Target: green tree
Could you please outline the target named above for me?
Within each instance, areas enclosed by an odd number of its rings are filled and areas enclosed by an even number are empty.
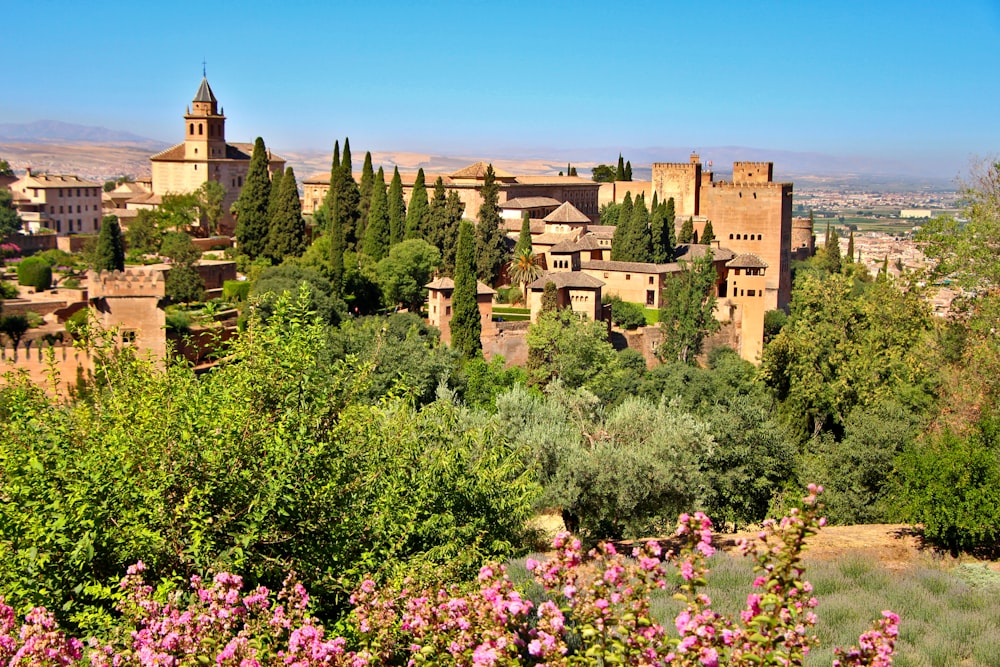
[[[612,243],[612,259],[616,261],[637,262],[649,262],[652,258],[652,243],[649,224],[649,214],[642,194],[633,203],[627,194],[626,200],[623,204],[621,211],[622,218],[615,230],[615,234]],[[627,221],[623,218],[627,212],[629,216]]]
[[[506,237],[500,227],[501,219],[498,201],[499,197],[499,187],[496,183],[493,167],[489,165],[486,172],[483,186],[480,193],[482,200],[479,211],[479,220],[476,230],[476,262],[478,279],[489,285],[493,285],[499,277],[501,269],[507,261],[509,254],[506,243]]]
[[[288,257],[300,256],[306,249],[306,228],[302,214],[296,179],[292,167],[288,167],[280,181],[279,190],[275,198],[276,202],[272,212],[267,250],[266,254],[274,263],[279,263]]]
[[[130,224],[125,235],[128,249],[130,254],[143,255],[158,253],[162,239],[163,233],[159,225],[159,219],[155,212],[147,209],[140,209],[134,219]]]
[[[847,251],[845,259],[846,263],[854,263],[855,259],[855,250],[854,229],[850,229]]]
[[[6,159],[0,159],[0,175],[5,176],[14,176],[14,172],[9,163]]]
[[[710,245],[714,242],[715,238],[713,226],[711,221],[707,221],[704,228],[703,232],[701,236],[700,243],[704,245]]]
[[[194,193],[169,193],[162,196],[160,205],[155,212],[158,222],[158,226],[162,231],[172,230],[185,233],[198,219],[200,215],[198,208],[198,195]]]
[[[454,273],[458,240],[461,222],[463,218],[464,206],[456,190],[449,190],[446,201],[446,217],[448,225],[443,236],[444,242],[442,250],[442,268],[449,276]]]
[[[558,297],[558,289],[554,282],[548,280],[543,287],[543,292],[541,300],[541,312],[555,312],[559,310]],[[529,296],[526,293],[525,298]]]
[[[364,159],[361,180],[359,186],[359,220],[367,220],[371,202],[375,174],[372,163],[371,151],[367,151]],[[390,195],[390,212],[392,199]]]
[[[366,237],[364,226],[367,221],[360,218],[360,190],[354,178],[349,138],[345,138],[340,167],[340,173],[337,209],[345,238],[348,244],[354,247],[360,247]]]
[[[280,195],[281,184],[284,174],[284,170],[276,170],[272,177],[269,196],[268,209],[268,214],[269,226],[273,223],[280,200],[284,203]],[[269,228],[269,237],[270,235],[270,226]]]
[[[421,239],[409,239],[390,248],[388,256],[378,262],[376,269],[379,284],[383,293],[384,302],[388,305],[398,304],[415,313],[419,313],[426,300],[426,290],[424,286],[430,281],[433,272],[440,260],[440,255],[436,247]]]
[[[98,271],[124,271],[125,253],[121,230],[117,217],[112,214],[103,218],[94,254],[94,261],[93,270]]]
[[[13,194],[8,190],[0,187],[0,238],[14,233],[20,230],[22,226],[22,222],[13,204]]]
[[[622,180],[628,181],[632,181],[632,167],[630,161],[626,161],[624,172],[624,179]]]
[[[452,317],[450,322],[451,344],[464,358],[470,359],[480,356],[482,351],[481,336],[482,323],[477,298],[475,243],[471,222],[461,221],[456,254],[454,283],[455,287],[452,298]]]
[[[830,229],[827,236],[827,241],[822,251],[820,266],[825,270],[831,273],[840,273],[842,266],[841,255],[839,243],[839,235],[835,229]]]
[[[166,276],[165,287],[166,295],[175,302],[188,303],[201,300],[204,294],[205,286],[204,282],[194,266],[200,257],[200,252],[194,244],[190,236],[182,232],[169,232],[163,238],[160,253],[172,261],[172,265]]]
[[[694,242],[694,235],[693,218],[689,217],[682,225],[679,237],[678,242],[682,244],[690,244]]]
[[[196,191],[197,205],[209,235],[218,233],[218,226],[224,212],[223,203],[227,191],[221,182],[207,179]]]
[[[617,226],[620,220],[621,205],[613,202],[608,202],[600,207],[599,213],[601,225],[610,226]]]
[[[527,304],[528,285],[541,276],[543,272],[539,264],[538,259],[529,246],[527,249],[523,249],[516,252],[508,267],[508,276],[511,282],[522,287],[522,293]]]
[[[265,268],[252,286],[250,294],[256,298],[253,309],[253,315],[263,321],[269,321],[280,308],[279,304],[282,299],[302,297],[298,305],[308,313],[311,318],[316,318],[325,325],[338,325],[346,316],[346,306],[336,295],[330,282],[317,272],[293,263],[286,263],[278,266]],[[307,293],[307,297],[302,295],[303,289]]]
[[[619,156],[615,176],[615,181],[623,181],[627,180],[626,175],[625,166],[622,154],[620,152]]]
[[[390,247],[403,240],[406,225],[407,213],[404,201],[401,177],[397,166],[395,166],[393,176],[389,187],[388,198],[389,234]]]
[[[390,224],[384,172],[381,166],[374,180],[372,201],[362,251],[377,262],[387,255],[390,247],[389,228]]]
[[[234,205],[237,216],[236,237],[240,251],[252,259],[264,254],[268,235],[268,208],[271,184],[268,172],[268,156],[263,139],[258,137],[255,142],[245,181],[239,196]]]
[[[592,168],[592,180],[595,182],[614,182],[616,173],[615,168],[610,165],[601,164]]]
[[[423,169],[421,167],[417,173],[406,212],[404,239],[425,238],[428,222],[429,211],[428,204],[428,199]]]
[[[705,336],[717,331],[720,325],[713,315],[715,304],[714,286],[717,276],[711,251],[707,251],[689,264],[682,264],[682,271],[668,276],[663,290],[659,318],[660,325],[665,338],[656,352],[661,361],[674,360],[684,363],[693,363],[696,355],[700,353]]]
[[[532,238],[530,226],[530,219],[528,211],[524,211],[522,215],[522,223],[518,239],[514,249],[514,255],[516,256],[526,251],[532,252],[533,248]]]
[[[435,182],[433,192],[429,202],[428,211],[428,219],[427,240],[438,248],[444,260],[445,235],[449,226],[447,211],[447,196],[444,186],[442,177],[439,176]]]
[[[17,265],[18,284],[32,287],[38,292],[47,290],[51,287],[52,277],[52,271],[50,265],[43,259],[39,257],[27,257]]]
[[[652,262],[657,263],[666,263],[672,261],[673,257],[675,241],[674,228],[673,197],[666,202],[656,202],[656,197],[654,193],[654,203],[651,208],[650,215],[650,231],[652,246]]]
[[[343,294],[345,269],[344,262],[344,257],[346,249],[346,243],[339,216],[334,215],[328,234],[329,238],[329,271],[333,292],[338,295]]]
[[[606,327],[603,323],[590,320],[567,308],[555,311],[543,311],[529,328],[527,337],[528,351],[527,371],[529,384],[545,385],[558,378],[567,386],[573,388],[582,387],[598,374],[607,370],[613,363],[615,352],[608,339]]]
[[[26,316],[17,314],[0,315],[0,333],[6,336],[10,341],[13,349],[16,351],[24,335],[30,327],[29,319]]]

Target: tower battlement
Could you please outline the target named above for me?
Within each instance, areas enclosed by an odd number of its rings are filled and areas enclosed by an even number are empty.
[[[165,296],[165,277],[163,269],[139,268],[128,267],[123,271],[102,271],[98,274],[92,271],[88,273],[89,293],[90,298],[153,297],[161,298]]]
[[[760,183],[771,182],[773,179],[773,162],[760,162],[738,161],[733,163],[733,182],[746,183]]]

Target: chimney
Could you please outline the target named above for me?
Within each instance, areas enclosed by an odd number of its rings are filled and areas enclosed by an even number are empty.
[[[26,175],[29,177],[33,176],[32,175],[32,169],[29,165],[26,169]]]

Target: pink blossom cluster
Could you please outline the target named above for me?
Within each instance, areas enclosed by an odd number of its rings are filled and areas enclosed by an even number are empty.
[[[536,605],[519,592],[502,566],[485,566],[472,585],[422,590],[405,581],[401,589],[381,588],[368,579],[354,592],[346,636],[327,637],[323,627],[307,613],[308,595],[291,577],[276,596],[262,586],[244,593],[241,577],[226,573],[216,575],[209,586],[194,576],[189,593],[176,592],[160,603],[144,580],[142,563],[132,566],[122,583],[123,632],[117,639],[85,645],[59,631],[51,614],[40,608],[30,612],[18,631],[14,612],[0,601],[0,664],[71,665],[87,658],[93,667],[214,664],[219,667],[282,664],[296,667],[400,664],[493,667],[520,665],[568,666],[578,664],[659,665],[713,667],[720,665],[800,665],[817,640],[814,634],[816,600],[799,564],[804,540],[823,525],[815,507],[821,488],[811,487],[803,511],[794,511],[778,522],[767,522],[754,544],[740,545],[744,554],[754,559],[757,577],[739,618],[727,618],[711,609],[711,599],[701,592],[708,570],[706,561],[714,552],[710,519],[702,513],[681,516],[677,533],[685,542],[677,555],[651,540],[624,558],[608,543],[584,555],[580,542],[566,532],[556,537],[551,557],[543,561],[528,559],[526,566],[545,591],[545,599]],[[836,651],[835,667],[891,666],[899,617],[886,612],[859,640],[858,647]],[[651,616],[651,597],[657,590],[672,590],[687,606],[674,618],[675,635]]]
[[[13,243],[0,243],[0,259],[7,258],[17,257],[21,251],[20,247]]]

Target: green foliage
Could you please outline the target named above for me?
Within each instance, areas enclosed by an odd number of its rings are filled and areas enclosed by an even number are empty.
[[[52,276],[52,272],[51,268],[46,261],[40,258],[28,257],[23,260],[18,264],[17,269],[18,281],[20,285],[33,287],[36,292],[47,290],[51,287]]]
[[[628,194],[621,208],[619,222],[616,228],[612,245],[612,260],[616,261],[637,262],[651,262],[653,250],[649,224],[651,219],[642,194],[632,203]],[[624,216],[628,213],[627,222]]]
[[[379,284],[383,292],[384,304],[400,304],[412,312],[419,312],[426,300],[426,291],[424,286],[430,281],[434,268],[438,265],[440,258],[437,248],[421,239],[411,239],[402,242],[391,248],[387,257],[378,262],[376,269]]]
[[[271,213],[268,241],[265,254],[275,263],[279,263],[288,257],[299,257],[306,249],[306,233],[305,222],[302,216],[297,184],[292,167],[288,167],[280,181],[279,189],[276,194],[272,193],[275,203]]]
[[[11,192],[5,188],[0,188],[0,238],[19,231],[22,227],[22,222],[13,204],[13,196]]]
[[[694,242],[694,237],[693,218],[689,218],[683,222],[679,236],[678,242],[684,244],[689,244]]]
[[[241,303],[246,302],[249,295],[251,285],[249,281],[231,280],[226,280],[223,284],[223,296],[226,300],[239,302]]]
[[[296,296],[302,289],[307,289],[308,298],[304,305],[310,313],[324,323],[336,325],[343,319],[346,313],[346,307],[342,301],[334,295],[331,284],[324,277],[314,270],[302,267],[295,263],[285,263],[279,266],[266,268],[253,284],[249,295],[257,299],[251,300],[254,311],[261,320],[269,320],[275,311],[282,296]]]
[[[174,308],[170,308],[165,314],[166,329],[169,332],[180,334],[185,334],[190,333],[191,327],[193,323],[193,319],[190,313]]]
[[[633,330],[646,325],[645,310],[642,305],[623,301],[618,296],[613,296],[607,301],[611,304],[612,318],[612,322],[617,326],[623,329]]]
[[[554,282],[550,281],[547,281],[544,286],[541,301],[541,312],[555,312],[559,309],[558,300],[558,289]]]
[[[659,319],[660,326],[664,333],[664,340],[656,352],[661,361],[674,360],[693,364],[696,355],[700,353],[704,337],[718,330],[719,324],[713,315],[715,303],[714,286],[717,276],[711,251],[707,250],[704,255],[695,259],[689,266],[685,265],[679,273],[671,274],[666,280],[662,296]]]
[[[600,207],[599,213],[601,225],[610,226],[618,226],[620,219],[621,205],[613,202],[608,202]]]
[[[616,169],[615,180],[618,181],[623,181],[628,180],[626,177],[626,171],[624,162],[622,154],[620,152]]]
[[[406,227],[407,213],[404,201],[401,177],[397,166],[395,166],[393,176],[389,188],[387,201],[389,224],[389,240],[390,246],[397,244],[403,240]],[[369,207],[370,205],[374,186],[369,184]],[[374,184],[374,174],[371,180]]]
[[[651,259],[654,263],[663,263],[672,262],[675,244],[675,231],[674,227],[675,221],[673,197],[666,202],[657,202],[655,193],[650,213],[650,231],[652,248]]]
[[[207,180],[196,190],[197,206],[209,234],[215,234],[219,231],[218,226],[224,213],[223,204],[226,194],[226,188],[221,182],[213,180]]]
[[[835,229],[830,229],[827,235],[827,241],[820,253],[820,268],[831,273],[841,273],[842,261],[839,243],[839,235]]]
[[[700,239],[700,243],[704,245],[710,245],[714,242],[715,238],[714,231],[711,221],[707,221],[704,228]]]
[[[777,336],[788,321],[788,315],[784,310],[770,310],[765,312],[764,321],[764,342],[767,343]]]
[[[470,359],[481,355],[482,348],[481,339],[481,318],[477,300],[477,290],[475,248],[476,242],[473,236],[472,223],[462,220],[459,235],[456,256],[455,275],[454,279],[455,287],[452,297],[452,318],[450,322],[451,344],[465,359]]]
[[[155,212],[142,208],[130,224],[125,236],[129,255],[142,255],[158,253],[162,239],[162,232],[159,226],[159,222]]]
[[[268,236],[268,213],[271,183],[268,168],[268,157],[263,138],[256,138],[245,181],[234,207],[237,215],[236,238],[241,252],[253,259],[265,253]]]
[[[527,370],[530,384],[543,386],[558,378],[569,388],[583,387],[603,373],[611,373],[617,359],[615,350],[607,339],[606,324],[589,320],[569,309],[557,311],[543,311],[529,329],[527,336],[528,354]]]
[[[544,273],[539,263],[539,259],[532,251],[530,246],[526,249],[517,251],[508,266],[508,279],[514,284],[523,287],[522,294],[522,298],[528,291],[528,285],[538,278]]]
[[[103,218],[94,254],[94,264],[92,268],[96,271],[124,271],[125,253],[121,230],[117,217],[112,214]]]
[[[359,186],[359,220],[367,220],[371,202],[375,174],[372,163],[371,151],[367,151],[364,159],[361,180]],[[390,188],[390,218],[392,209],[392,192]]]
[[[499,195],[499,187],[496,183],[493,167],[489,164],[480,193],[482,200],[479,211],[479,220],[476,229],[476,270],[478,279],[489,285],[493,285],[499,277],[501,269],[509,258],[509,251],[506,244],[506,236],[500,227],[501,219],[498,201]]]
[[[14,349],[16,350],[23,336],[31,326],[28,318],[24,315],[9,314],[0,316],[0,333],[7,337]]]
[[[517,242],[514,249],[514,255],[516,256],[526,251],[533,251],[532,237],[530,227],[530,219],[528,211],[524,210],[522,217],[522,223]]]
[[[616,180],[616,173],[614,167],[605,164],[601,164],[592,168],[592,180],[595,182],[612,182]]]
[[[160,254],[170,259],[175,263],[182,264],[192,264],[200,258],[200,252],[188,234],[181,232],[170,232],[165,235],[161,245]]]
[[[165,283],[165,291],[167,296],[175,302],[186,303],[201,301],[204,297],[205,284],[199,273],[188,263],[174,264],[167,273]]]
[[[495,356],[488,362],[480,356],[465,361],[460,368],[464,386],[462,397],[465,404],[471,408],[494,412],[496,408],[496,398],[514,387],[524,385],[527,379],[525,370],[517,366],[507,367],[503,356]]]
[[[362,251],[376,262],[386,257],[390,248],[390,224],[384,172],[381,166],[374,180],[372,199],[367,223]]]
[[[429,209],[428,199],[423,169],[419,168],[417,173],[406,212],[404,239],[426,238],[426,234],[428,225]]]
[[[325,326],[312,315],[307,293],[277,299],[268,323],[252,317],[248,335],[241,336],[214,370],[198,379],[186,364],[158,366],[125,356],[105,361],[106,387],[71,409],[21,381],[3,390],[0,400],[0,469],[6,501],[0,505],[0,589],[19,610],[43,604],[64,619],[93,628],[107,620],[115,584],[130,564],[143,559],[151,582],[225,570],[242,572],[248,584],[278,588],[292,569],[312,592],[316,613],[331,623],[363,577],[388,580],[405,570],[458,579],[474,574],[485,559],[507,558],[517,551],[536,488],[517,448],[495,430],[459,426],[456,408],[442,403],[420,410],[389,396],[375,405],[355,400],[370,376],[372,362],[366,359],[327,363]]]
[[[900,457],[899,464],[905,515],[911,521],[923,524],[925,537],[932,542],[953,550],[970,549],[983,545],[994,545],[1000,538],[1000,433],[1000,422],[993,416],[981,418],[973,433],[964,438],[949,432],[925,444],[912,446]]]

